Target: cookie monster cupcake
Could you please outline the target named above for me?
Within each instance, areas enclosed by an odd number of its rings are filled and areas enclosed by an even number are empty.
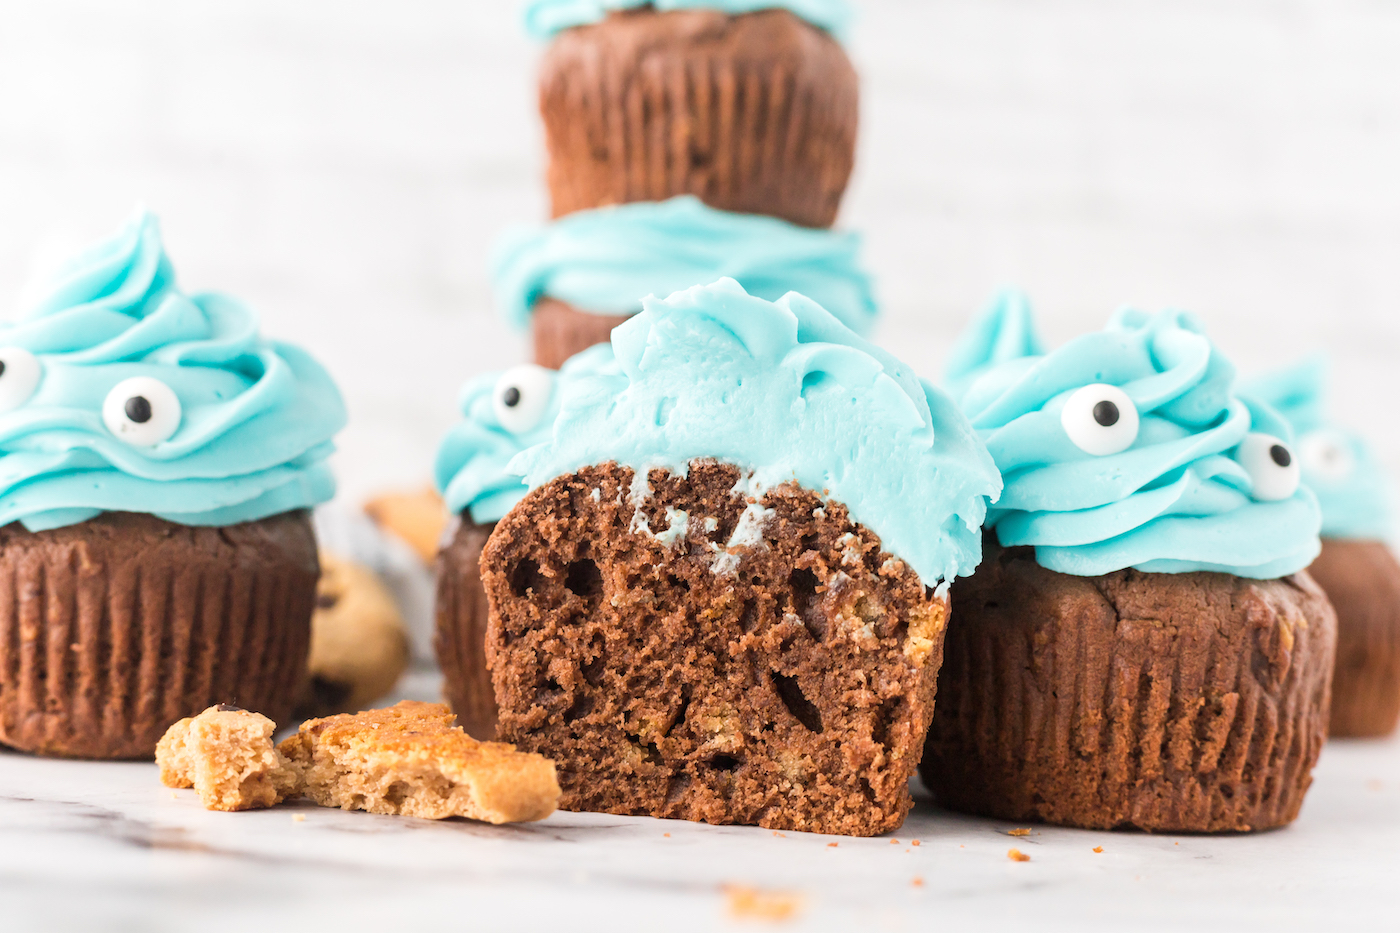
[[[465,385],[459,402],[464,419],[448,433],[439,450],[434,470],[436,483],[453,517],[436,561],[435,648],[444,676],[443,692],[462,726],[471,736],[487,741],[496,735],[497,708],[490,674],[486,667],[485,643],[489,610],[480,570],[480,554],[497,523],[529,491],[520,476],[506,469],[514,456],[529,447],[549,440],[560,402],[560,383],[568,384],[584,373],[595,373],[610,367],[613,353],[606,343],[567,361],[559,372],[528,364],[480,376]]]
[[[833,223],[853,167],[858,115],[857,74],[838,41],[851,16],[846,0],[532,0],[526,11],[526,29],[548,43],[541,65],[539,96],[549,160],[547,178],[554,216],[602,206],[691,194],[722,210],[775,216],[804,227],[827,227]]]
[[[1308,571],[1329,596],[1338,616],[1338,644],[1332,691],[1330,735],[1377,737],[1393,732],[1400,717],[1400,567],[1388,543],[1394,531],[1390,483],[1382,464],[1361,436],[1329,420],[1324,403],[1325,363],[1315,359],[1248,382],[1245,390],[1280,410],[1298,436],[1297,448],[1304,483],[1316,493],[1322,509],[1322,551]]]
[[[291,713],[305,669],[319,564],[307,509],[333,496],[334,484],[325,462],[346,411],[328,374],[301,349],[259,337],[256,315],[234,298],[214,293],[187,295],[178,287],[154,217],[140,212],[113,238],[76,257],[37,290],[37,298],[15,323],[0,325],[0,657],[0,743],[50,755],[102,758],[150,757],[168,725],[218,702],[231,702],[279,720]]]
[[[1049,353],[1041,351],[1023,301],[1009,296],[979,320],[954,353],[951,381],[955,396],[1002,471],[1006,490],[988,516],[986,557],[974,575],[951,586],[952,612],[939,697],[920,774],[942,804],[954,809],[1001,818],[1096,828],[1132,827],[1158,831],[1245,831],[1283,825],[1296,817],[1325,735],[1337,620],[1325,596],[1304,570],[1320,551],[1318,500],[1302,485],[1285,423],[1267,408],[1244,401],[1234,391],[1234,370],[1189,314],[1120,312],[1102,332],[1086,334]]]
[[[792,289],[811,297],[857,333],[868,334],[878,312],[869,277],[858,263],[859,238],[856,234],[807,229],[769,217],[732,213],[711,208],[692,196],[684,196],[657,203],[640,203],[580,211],[540,228],[522,228],[505,237],[497,252],[494,272],[498,304],[513,324],[532,328],[536,363],[553,369],[588,346],[607,342],[612,329],[640,310],[643,296],[664,295],[729,276],[752,294],[773,301]]]
[[[809,299],[792,293],[773,303],[749,295],[731,279],[655,299],[612,333],[613,360],[564,383],[550,437],[512,459],[531,489],[498,523],[479,559],[490,610],[485,650],[499,705],[498,737],[556,761],[565,808],[856,835],[878,834],[900,825],[911,804],[908,788],[930,720],[947,616],[946,584],[978,564],[986,502],[1001,486],[988,454],[951,402]]]

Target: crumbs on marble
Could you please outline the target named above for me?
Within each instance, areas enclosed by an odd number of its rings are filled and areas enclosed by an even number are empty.
[[[1101,853],[1104,851],[1102,846],[1095,846],[1091,851],[1095,853]]]
[[[837,842],[831,842],[827,844],[827,847],[831,848],[835,848],[839,846]]]
[[[292,822],[304,822],[306,818],[306,815],[302,813],[295,813],[291,815]]]
[[[925,884],[924,879],[920,876],[915,876],[911,883],[913,887],[918,888],[923,887]]]
[[[777,921],[793,919],[800,911],[803,905],[803,896],[797,892],[774,890],[769,891],[741,885],[728,885],[723,888],[730,914],[737,918]]]
[[[918,839],[914,839],[911,843],[912,846],[917,847],[921,845],[921,841]]]
[[[1008,831],[1007,835],[1018,837],[1028,836],[1031,832],[1031,828],[1016,828]]]
[[[1011,860],[1018,862],[1027,862],[1031,860],[1030,855],[1023,853],[1018,848],[1010,848],[1007,853],[1007,857]]]

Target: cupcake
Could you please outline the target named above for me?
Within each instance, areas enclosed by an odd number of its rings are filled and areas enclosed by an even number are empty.
[[[1279,409],[1298,435],[1297,449],[1304,481],[1318,497],[1322,512],[1322,551],[1308,570],[1337,610],[1338,644],[1333,680],[1330,736],[1383,736],[1393,732],[1400,717],[1400,567],[1387,542],[1394,530],[1389,478],[1379,460],[1360,436],[1329,421],[1323,401],[1326,367],[1320,360],[1313,360],[1248,382],[1247,391]]]
[[[846,0],[576,0],[533,0],[526,12],[527,30],[549,43],[541,64],[539,96],[548,153],[547,179],[554,216],[601,206],[693,194],[718,209],[775,216],[809,228],[832,225],[853,166],[858,114],[858,84],[855,71],[837,39],[851,15]]]
[[[498,737],[557,762],[564,808],[869,836],[900,826],[911,804],[908,788],[930,720],[947,616],[946,583],[977,566],[986,501],[1001,485],[987,453],[950,402],[814,302],[794,292],[773,303],[747,294],[731,279],[644,302],[644,310],[612,332],[613,361],[593,354],[594,370],[564,384],[549,439],[511,460],[531,489],[497,524],[479,558],[490,610],[485,649],[499,707]]]
[[[1320,511],[1314,495],[1301,485],[1285,422],[1264,406],[1245,402],[1234,392],[1234,370],[1189,314],[1120,312],[1102,332],[1086,334],[1049,353],[1040,351],[1024,302],[1008,296],[981,319],[955,351],[951,381],[955,396],[1002,471],[1006,490],[987,518],[987,555],[975,574],[951,587],[952,615],[937,705],[920,774],[939,801],[953,809],[1000,818],[1086,827],[1202,832],[1259,830],[1295,819],[1325,735],[1337,620],[1325,596],[1304,570],[1319,552]]]
[[[319,570],[308,508],[331,497],[335,486],[325,462],[346,411],[328,374],[302,350],[259,337],[256,316],[236,299],[216,293],[189,295],[179,290],[154,217],[140,212],[117,235],[76,257],[36,290],[37,298],[15,323],[0,325],[0,628],[0,743],[42,754],[99,758],[150,757],[167,726],[218,702],[230,702],[281,720],[290,713],[306,669],[308,638]]]
[[[444,676],[443,691],[461,726],[476,739],[491,740],[496,734],[497,707],[485,655],[488,606],[479,566],[481,552],[496,524],[528,491],[520,476],[506,469],[515,455],[531,446],[548,441],[560,401],[559,383],[572,383],[581,372],[593,373],[611,365],[611,348],[605,344],[568,361],[559,372],[530,364],[481,375],[464,386],[459,403],[464,419],[449,432],[439,450],[434,469],[437,487],[453,517],[436,560],[435,648]]]
[[[511,323],[532,328],[536,363],[553,369],[586,347],[606,342],[613,328],[640,310],[642,297],[664,295],[729,276],[754,295],[774,301],[791,289],[811,297],[857,333],[869,333],[877,312],[870,281],[856,259],[860,240],[855,234],[805,229],[775,218],[718,211],[687,195],[658,203],[641,203],[581,211],[540,228],[522,228],[506,238],[498,250],[494,267],[498,303]]]

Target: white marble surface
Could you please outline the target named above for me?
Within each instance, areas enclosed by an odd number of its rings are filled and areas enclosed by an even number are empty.
[[[304,804],[233,814],[204,811],[192,791],[163,788],[151,763],[66,763],[0,751],[0,927],[8,931],[113,930],[219,933],[277,929],[499,931],[756,929],[770,922],[731,915],[727,885],[794,894],[801,906],[783,928],[798,930],[1114,930],[1394,930],[1397,918],[1397,841],[1400,837],[1400,742],[1335,742],[1326,748],[1300,820],[1283,830],[1247,837],[1162,836],[1035,827],[1027,838],[1005,836],[1012,824],[953,815],[922,802],[894,836],[864,840],[589,814],[558,813],[537,824],[501,827],[461,820],[436,822],[323,809]],[[1032,857],[1023,864],[1007,859],[1013,845]]]

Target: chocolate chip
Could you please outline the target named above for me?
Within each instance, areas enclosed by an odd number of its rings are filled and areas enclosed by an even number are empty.
[[[226,703],[220,703],[215,707],[216,711],[223,712],[241,712],[245,711],[240,707]]]
[[[322,609],[331,609],[337,605],[339,598],[337,595],[329,593],[318,593],[316,599],[316,607]]]

